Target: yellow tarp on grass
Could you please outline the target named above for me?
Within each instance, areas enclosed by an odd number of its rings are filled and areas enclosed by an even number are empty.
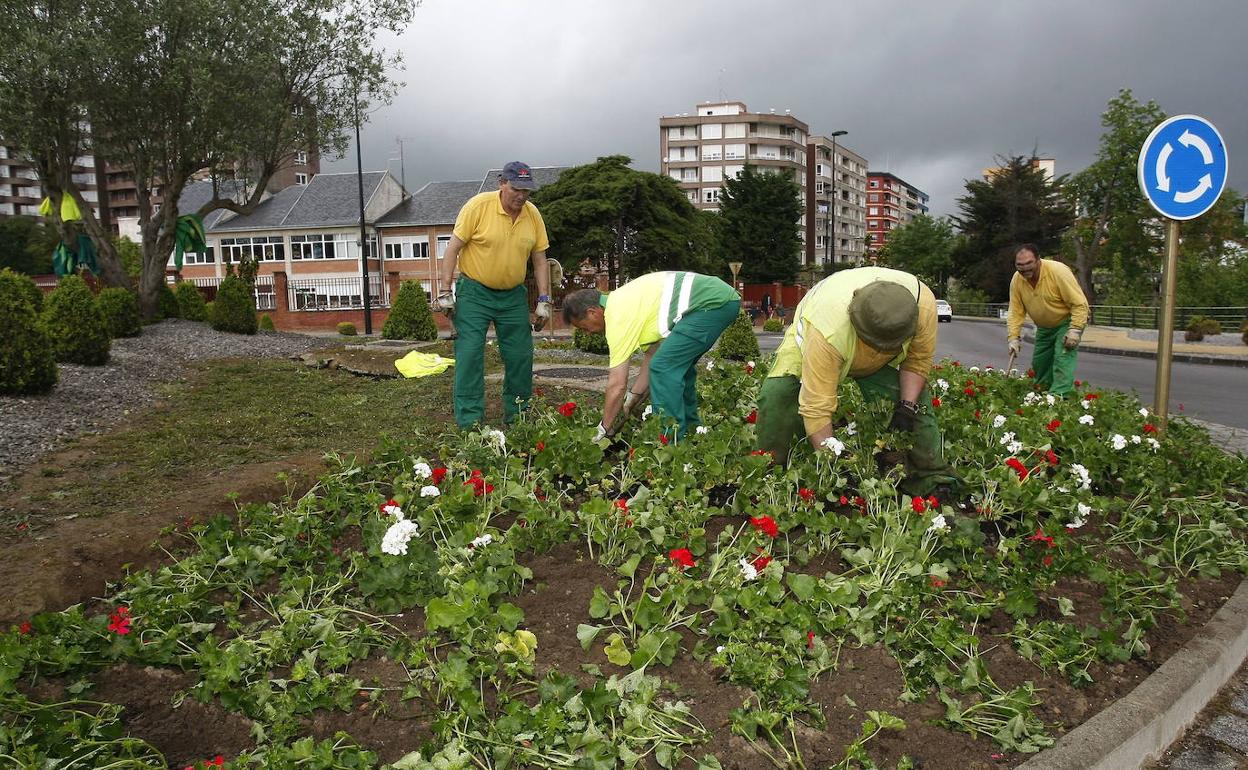
[[[396,369],[406,378],[417,378],[440,374],[455,363],[453,359],[443,357],[437,354],[424,353],[417,351],[413,351],[394,362]]]

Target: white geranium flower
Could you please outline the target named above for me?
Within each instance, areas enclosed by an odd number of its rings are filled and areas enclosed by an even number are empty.
[[[758,571],[746,558],[740,558],[739,563],[743,578],[746,581],[750,581],[756,579],[758,576]]]
[[[697,434],[702,435],[709,433],[709,428],[704,425],[700,425],[695,428]]]
[[[413,521],[402,519],[390,526],[383,537],[381,548],[382,552],[391,555],[406,555],[408,541],[418,533],[419,529],[418,525]]]
[[[1024,399],[1024,406],[1029,406],[1034,404],[1040,400],[1041,398],[1040,394],[1033,392],[1029,392]]]
[[[1068,488],[1064,486],[1059,485],[1056,487],[1059,492],[1064,493],[1064,494],[1069,492]]]
[[[1093,425],[1095,421],[1093,416],[1090,414],[1084,414],[1079,417],[1078,422],[1085,425]]]
[[[1153,451],[1157,451],[1161,446],[1160,442],[1155,439],[1151,437],[1146,438],[1146,440],[1149,444]]]
[[[980,370],[978,366],[971,366],[969,370],[972,373],[978,373]]]
[[[496,448],[500,451],[504,451],[506,447],[506,435],[500,430],[493,429],[485,431],[486,438],[495,444]]]
[[[999,443],[1002,445],[1006,445],[1011,442],[1015,440],[1015,432],[1007,432],[1000,438]]]
[[[420,497],[435,497],[440,496],[440,489],[434,485],[426,485],[421,488],[420,493]]]
[[[386,514],[393,516],[397,519],[404,519],[404,513],[401,507],[396,504],[387,504],[382,506],[381,507],[381,511]]]
[[[706,363],[706,370],[709,371],[713,370],[714,366],[714,361],[709,359]]]
[[[716,653],[722,653],[726,648],[722,645],[718,645],[716,649]]]
[[[1110,440],[1112,447],[1116,450],[1121,450],[1126,448],[1128,441],[1122,434],[1114,434]]]
[[[1091,485],[1091,481],[1089,473],[1085,466],[1076,463],[1070,466],[1072,472],[1078,479],[1080,483],[1081,489],[1086,490],[1090,489]]]
[[[950,527],[949,527],[943,514],[938,514],[932,518],[928,531],[930,533],[941,533],[949,531]]]
[[[1004,415],[998,415],[994,417],[992,424],[994,428],[1000,428],[1006,423],[1007,419]]]
[[[939,378],[935,383],[940,392],[942,396],[948,391],[949,387],[949,383],[943,378]]]
[[[653,412],[653,406],[648,404],[644,409],[642,413],[642,418],[643,420],[649,417]]]
[[[1021,377],[1020,371],[1016,368],[1011,368],[1007,374],[1008,377],[1013,378],[1017,378]]]
[[[1130,439],[1132,443],[1137,445],[1141,443],[1142,439],[1139,435],[1133,435]]]
[[[1006,448],[1011,454],[1018,454],[1023,448],[1023,444],[1018,441],[1013,441],[1008,444]]]
[[[1084,410],[1090,409],[1091,404],[1090,400],[1084,399],[1086,400],[1081,401],[1081,405]]]
[[[1143,418],[1147,418],[1149,415],[1149,410],[1146,408],[1142,408],[1137,411]]]
[[[821,446],[832,451],[835,455],[839,457],[845,449],[845,445],[835,437],[829,437],[822,442]]]
[[[1072,529],[1076,529],[1085,525],[1088,517],[1092,511],[1092,507],[1081,502],[1077,504],[1077,515],[1067,526]]]
[[[492,535],[487,533],[480,536],[471,541],[470,546],[475,549],[486,546],[493,542],[493,538]]]
[[[417,462],[413,467],[413,473],[416,479],[421,480],[430,478],[432,475],[432,469],[426,462]]]
[[[757,367],[756,366],[756,362],[752,360],[748,361],[747,361],[746,365],[747,369],[752,370]]]
[[[846,435],[851,436],[856,435],[857,431],[856,426],[856,422],[851,422],[844,428]]]
[[[1057,401],[1056,397],[1051,394],[1046,394],[1045,397],[1046,403],[1050,406],[1056,405]]]

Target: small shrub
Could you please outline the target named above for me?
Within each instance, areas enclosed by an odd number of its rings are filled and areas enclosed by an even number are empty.
[[[76,275],[63,277],[56,290],[48,296],[43,313],[43,322],[49,336],[53,354],[57,361],[90,365],[102,365],[108,361],[111,342],[106,321],[90,289],[82,278]]]
[[[356,336],[357,334],[356,326],[351,322],[342,322],[337,324],[337,331],[340,336]]]
[[[9,268],[0,269],[0,275],[13,282],[13,289],[20,294],[12,296],[21,296],[28,301],[37,314],[42,311],[44,298],[43,291],[26,275],[15,271]]]
[[[436,340],[438,332],[429,304],[428,298],[418,281],[403,281],[382,329],[382,337],[386,339],[427,340]]]
[[[584,352],[604,355],[609,353],[609,347],[605,335],[601,333],[592,333],[583,331],[579,329],[575,329],[573,337],[573,343],[576,348]]]
[[[189,281],[181,281],[176,284],[174,291],[180,317],[186,320],[195,321],[207,321],[207,313],[206,304],[201,293],[196,285]]]
[[[1184,333],[1184,339],[1188,342],[1198,342],[1204,339],[1204,333],[1198,329],[1187,329]]]
[[[760,348],[748,315],[741,311],[733,322],[728,326],[720,337],[717,349],[719,356],[738,361],[754,360],[760,357]]]
[[[30,279],[6,268],[0,272],[0,327],[4,333],[0,340],[0,393],[12,395],[36,394],[50,391],[57,382],[58,373],[50,341],[31,299],[30,288],[38,289]]]
[[[215,330],[244,334],[255,334],[258,327],[254,296],[253,292],[244,281],[234,276],[227,276],[220,284],[209,320]]]
[[[176,318],[180,317],[179,302],[167,282],[162,282],[159,292],[159,301],[158,306],[160,318]]]
[[[1201,339],[1204,336],[1214,336],[1220,334],[1222,330],[1220,322],[1202,315],[1193,315],[1189,319],[1185,328],[1187,332],[1197,332],[1201,334]]]
[[[784,328],[783,323],[780,318],[772,316],[766,320],[763,325],[763,330],[767,332],[783,332]]]
[[[269,314],[264,314],[259,318],[258,327],[260,331],[275,331],[273,320]]]
[[[96,300],[105,321],[109,333],[112,338],[131,337],[139,336],[142,331],[142,321],[137,300],[132,292],[124,288],[112,287],[104,289],[97,295]]]
[[[205,321],[211,321],[214,305],[214,301],[206,301],[205,304]]]

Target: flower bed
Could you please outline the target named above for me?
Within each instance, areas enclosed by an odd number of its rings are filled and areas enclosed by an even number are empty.
[[[678,442],[651,416],[632,425],[619,443],[593,442],[598,413],[574,402],[544,406],[507,431],[452,432],[384,450],[366,467],[346,459],[303,498],[250,507],[184,530],[186,549],[170,565],[126,577],[105,602],[38,616],[0,636],[0,753],[31,765],[76,758],[81,766],[327,768],[602,767],[970,767],[1016,763],[1126,689],[1156,662],[1150,644],[1177,644],[1181,620],[1206,618],[1248,565],[1242,488],[1248,466],[1213,449],[1199,430],[1179,421],[1160,442],[1147,414],[1131,396],[1081,387],[1070,401],[1033,393],[1029,381],[948,363],[935,372],[933,403],[946,433],[946,453],[968,482],[964,499],[910,498],[896,492],[900,469],[888,463],[907,437],[883,432],[890,405],[864,406],[848,388],[845,423],[830,451],[798,450],[788,470],[753,449],[754,392],[766,369],[716,363],[701,374],[705,428]],[[141,732],[118,707],[95,702],[120,672],[170,672],[169,713],[215,713],[233,720],[228,745],[166,742]]]

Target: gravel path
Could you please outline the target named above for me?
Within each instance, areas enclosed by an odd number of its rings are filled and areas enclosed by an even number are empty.
[[[155,399],[155,384],[179,379],[188,362],[216,358],[247,357],[285,357],[327,346],[327,340],[297,334],[265,332],[250,336],[217,332],[204,323],[169,320],[145,328],[141,337],[113,340],[110,361],[101,367],[59,364],[59,382],[52,394],[30,397],[0,396],[0,485],[45,453],[72,438],[107,427]]]

